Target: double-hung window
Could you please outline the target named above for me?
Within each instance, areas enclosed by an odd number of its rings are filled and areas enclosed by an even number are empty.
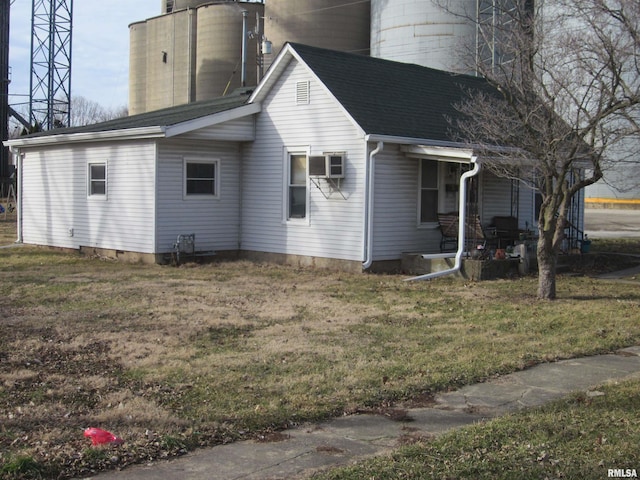
[[[287,219],[305,219],[307,215],[307,155],[303,153],[289,153],[287,162],[288,166]]]
[[[184,164],[184,191],[185,197],[193,196],[217,198],[219,195],[219,160],[203,160],[185,159]]]
[[[106,162],[102,162],[98,163],[92,163],[88,164],[88,196],[93,197],[102,198],[106,197],[107,191],[107,166]]]
[[[428,223],[437,222],[438,205],[439,195],[439,187],[438,162],[434,160],[422,159],[420,167],[420,194],[419,213],[420,223]]]

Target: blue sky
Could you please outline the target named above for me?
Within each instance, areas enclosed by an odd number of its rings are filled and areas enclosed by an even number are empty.
[[[128,92],[129,24],[161,14],[161,4],[160,0],[75,0],[73,7],[72,62],[71,96],[81,96],[97,102],[103,106],[109,108],[124,106],[128,103]],[[11,6],[10,51],[11,82],[9,86],[11,106],[15,106],[28,100],[30,76],[31,8],[32,0],[14,0]]]

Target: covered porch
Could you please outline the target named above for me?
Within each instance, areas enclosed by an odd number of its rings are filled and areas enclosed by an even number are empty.
[[[402,272],[417,276],[411,279],[427,279],[449,274],[457,274],[469,279],[478,280],[525,275],[536,268],[537,224],[540,202],[540,197],[531,187],[520,180],[498,176],[485,166],[486,160],[458,149],[450,149],[445,156],[443,150],[419,145],[403,146],[404,155],[422,160],[429,159],[438,161],[438,194],[435,218],[440,239],[437,250],[433,245],[421,251],[404,253],[402,259]],[[569,210],[564,242],[562,253],[580,253],[588,244],[585,240],[583,228],[583,197],[574,198]],[[421,167],[421,183],[425,181]]]

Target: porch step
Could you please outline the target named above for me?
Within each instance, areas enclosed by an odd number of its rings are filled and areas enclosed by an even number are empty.
[[[523,266],[520,258],[512,258],[503,260],[483,260],[463,259],[461,269],[455,276],[475,281],[515,277],[527,272],[528,270],[523,271]],[[405,253],[402,257],[402,271],[407,274],[414,275],[422,275],[442,271],[453,267],[454,263],[454,258],[424,258],[422,253]]]

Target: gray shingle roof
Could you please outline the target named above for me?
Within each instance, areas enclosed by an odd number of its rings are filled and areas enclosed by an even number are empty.
[[[32,134],[28,137],[50,136],[54,135],[101,132],[148,127],[166,127],[197,119],[245,105],[251,93],[251,89],[238,89],[227,96],[148,112],[80,127],[61,128]]]
[[[474,76],[454,74],[417,65],[397,62],[354,54],[329,50],[292,43],[294,49],[351,115],[367,134],[385,135],[446,141],[456,140],[451,135],[452,128],[446,118],[459,118],[460,114],[453,106],[467,97],[466,92],[470,90],[487,89],[487,83],[482,79]]]
[[[440,141],[455,140],[449,119],[459,118],[460,114],[455,108],[456,104],[465,98],[468,90],[487,89],[486,81],[476,77],[445,72],[413,64],[409,64],[292,43],[293,48],[326,86],[367,134],[429,139]],[[103,132],[148,127],[167,127],[239,107],[246,103],[251,93],[250,89],[244,87],[224,97],[172,107],[85,126],[58,129],[31,134],[27,138],[56,135]]]

